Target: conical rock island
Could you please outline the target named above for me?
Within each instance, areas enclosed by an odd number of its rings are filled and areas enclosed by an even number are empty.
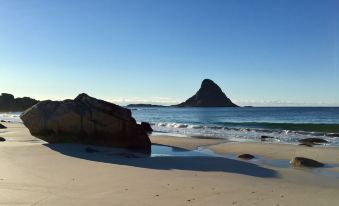
[[[218,85],[211,80],[209,79],[204,79],[198,92],[190,98],[186,100],[186,101],[174,106],[183,107],[239,107],[231,101],[225,94]]]

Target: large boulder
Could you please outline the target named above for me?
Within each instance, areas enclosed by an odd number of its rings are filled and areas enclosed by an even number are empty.
[[[25,97],[21,98],[16,98],[15,101],[15,105],[13,105],[12,110],[13,111],[23,111],[31,107],[39,102],[39,101],[28,97]]]
[[[127,109],[111,103],[96,99],[85,94],[79,94],[74,100],[54,101],[49,100],[40,102],[22,113],[20,116],[24,124],[32,134],[50,143],[80,143],[98,145],[142,149],[150,150],[151,144],[149,137],[146,133],[131,115],[131,111]]]
[[[224,93],[218,85],[211,80],[209,79],[204,79],[198,92],[190,98],[188,99],[184,102],[173,106],[184,107],[239,107],[231,101]]]

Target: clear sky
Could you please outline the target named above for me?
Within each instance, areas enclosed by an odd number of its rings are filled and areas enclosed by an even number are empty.
[[[140,0],[59,0],[55,1],[39,0],[0,0],[0,92],[7,92],[19,96],[28,96],[40,99],[56,99],[73,98],[79,93],[85,92],[93,96],[121,104],[132,102],[148,102],[168,104],[182,101],[194,94],[205,77],[215,81],[233,101],[241,105],[339,105],[339,0]]]

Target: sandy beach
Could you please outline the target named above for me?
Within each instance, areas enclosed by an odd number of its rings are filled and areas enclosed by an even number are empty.
[[[339,206],[339,0],[283,0],[279,1],[265,0],[188,0],[184,1],[158,0],[111,0],[93,1],[0,0],[0,206],[225,206]]]
[[[220,139],[189,138],[164,136],[151,136],[152,144],[172,146],[176,149],[191,150],[202,147],[224,156],[159,156],[139,158],[103,152],[86,152],[86,145],[59,144],[48,144],[30,135],[29,131],[22,124],[4,123],[9,129],[0,130],[0,136],[7,140],[0,143],[0,205],[272,205],[276,206],[291,205],[338,205],[339,199],[339,149],[319,146],[311,148],[293,145],[266,143],[230,143]],[[312,158],[325,163],[327,167],[319,169],[296,169],[285,165],[293,156],[300,156]],[[244,153],[249,153],[259,157],[255,160],[247,161],[238,160],[235,156]]]

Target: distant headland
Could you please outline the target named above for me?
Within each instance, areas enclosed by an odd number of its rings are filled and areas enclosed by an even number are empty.
[[[125,107],[169,107],[167,106],[161,105],[147,104],[130,104]]]
[[[23,111],[38,103],[39,101],[28,97],[18,98],[14,98],[13,94],[3,93],[0,95],[0,111],[5,112],[12,112]]]

